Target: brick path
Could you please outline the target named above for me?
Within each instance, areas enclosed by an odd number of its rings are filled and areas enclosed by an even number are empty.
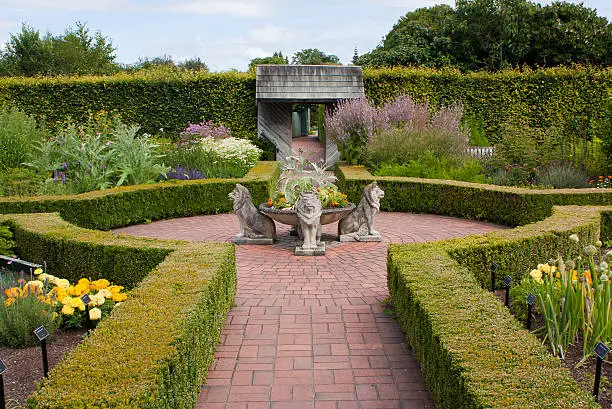
[[[297,153],[301,148],[302,152],[302,156],[312,162],[316,163],[320,161],[325,161],[325,149],[322,143],[318,139],[318,135],[312,135],[306,136],[296,137],[292,138],[292,150]]]
[[[292,409],[305,408],[314,409],[385,408],[420,409],[434,407],[413,354],[406,345],[404,336],[397,324],[380,303],[388,294],[386,283],[386,247],[389,242],[410,242],[436,240],[495,230],[501,226],[440,216],[382,212],[378,215],[376,225],[385,240],[380,243],[351,243],[327,242],[327,255],[315,257],[295,257],[292,251],[297,238],[288,237],[288,226],[278,225],[279,242],[271,246],[237,246],[238,286],[235,308],[230,311],[207,383],[200,394],[197,409]],[[115,231],[134,235],[194,240],[228,241],[239,230],[235,215],[215,215],[169,220],[120,229]],[[324,226],[323,240],[337,239],[334,225]]]

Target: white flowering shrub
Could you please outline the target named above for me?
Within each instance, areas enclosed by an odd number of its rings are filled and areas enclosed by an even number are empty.
[[[242,177],[253,167],[260,157],[262,150],[257,147],[249,140],[230,137],[222,139],[217,139],[210,137],[199,139],[199,145],[202,155],[207,158],[207,165],[205,171],[208,177]]]

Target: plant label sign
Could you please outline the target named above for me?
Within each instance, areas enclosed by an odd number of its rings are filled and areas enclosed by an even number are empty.
[[[526,298],[526,300],[529,305],[533,305],[534,304],[536,300],[536,296],[532,293],[530,293]]]
[[[45,339],[50,335],[48,331],[44,326],[40,326],[34,330],[34,334],[36,335],[39,340],[39,341],[43,341]]]
[[[82,296],[81,299],[86,306],[87,306],[91,303],[91,299],[89,295],[87,294],[86,294]]]
[[[600,341],[596,344],[594,348],[594,352],[600,359],[605,360],[607,355],[610,351],[610,349],[607,345]]]
[[[494,263],[491,264],[491,272],[494,273],[496,272],[499,266],[498,264],[494,262]]]
[[[0,375],[2,375],[5,371],[6,373],[7,368],[6,364],[0,359]]]
[[[504,279],[504,284],[507,286],[505,287],[510,287],[512,281],[512,277],[510,276],[506,276]]]

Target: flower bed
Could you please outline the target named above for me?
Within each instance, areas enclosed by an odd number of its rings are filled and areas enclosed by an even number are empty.
[[[430,244],[392,245],[389,249],[389,286],[399,323],[403,328],[419,362],[430,391],[438,407],[543,408],[597,408],[588,393],[581,390],[565,368],[561,367],[557,358],[552,357],[536,338],[522,327],[492,293],[482,288],[491,288],[488,266],[494,261],[499,263],[501,270],[517,279],[529,273],[527,267],[537,255],[568,251],[560,238],[576,233],[588,240],[596,238],[600,230],[600,213],[611,209],[565,207],[555,209],[553,216],[537,223],[507,231],[496,232],[481,236],[450,240]]]
[[[236,179],[210,179],[129,186],[85,193],[79,195],[0,198],[0,214],[21,213],[59,212],[63,219],[81,227],[104,230],[154,220],[167,218],[227,212],[232,211],[232,204],[228,197],[236,183],[240,183],[249,189],[255,203],[265,202],[270,194],[270,190],[279,174],[278,164],[274,162],[258,162],[244,178]]]

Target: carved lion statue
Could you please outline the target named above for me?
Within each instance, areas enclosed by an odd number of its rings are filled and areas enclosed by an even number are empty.
[[[299,230],[300,235],[303,240],[302,248],[305,250],[316,249],[321,236],[321,228],[320,217],[322,213],[322,206],[317,193],[311,191],[307,191],[301,193],[295,205],[295,210],[299,220],[300,221]]]
[[[361,200],[357,207],[348,215],[339,221],[338,228],[339,235],[345,235],[352,234],[360,236],[370,235],[373,236],[379,236],[379,234],[374,228],[374,222],[375,214],[380,210],[380,201],[384,196],[384,191],[378,187],[376,182],[373,182],[364,188]]]
[[[253,203],[250,193],[247,188],[237,183],[235,189],[229,194],[229,198],[233,201],[233,209],[239,220],[240,226],[240,233],[235,237],[252,239],[263,238],[269,238],[276,239],[276,230],[274,221],[267,216],[259,212]]]

